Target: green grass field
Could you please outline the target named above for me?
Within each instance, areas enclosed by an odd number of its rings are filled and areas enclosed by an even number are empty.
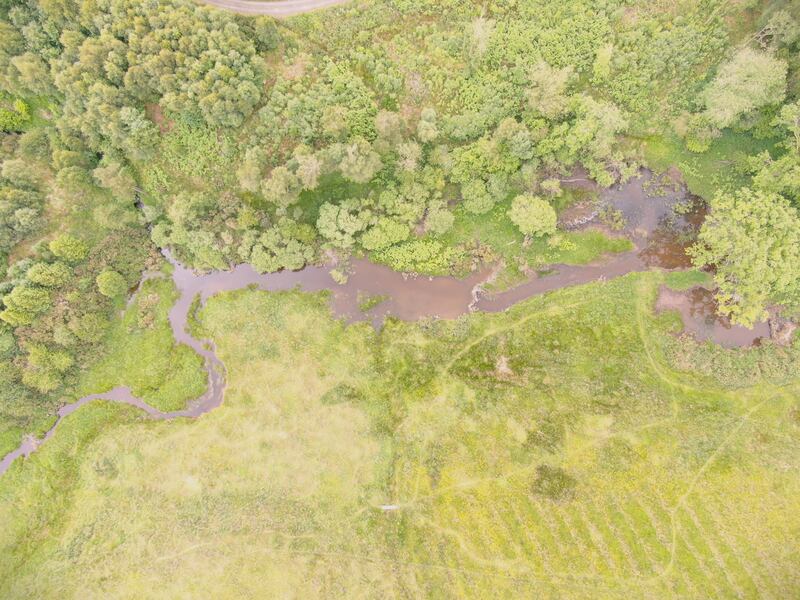
[[[364,324],[347,326],[330,318],[324,295],[243,291],[213,297],[200,313],[200,325],[216,343],[230,382],[224,405],[194,421],[151,422],[132,409],[97,403],[67,419],[53,440],[0,479],[0,597],[212,598],[791,598],[800,590],[798,539],[800,532],[800,384],[800,347],[723,351],[695,344],[696,371],[676,368],[678,316],[651,312],[662,273],[644,273],[534,298],[500,315],[479,314],[453,321],[390,322],[380,335]],[[743,383],[730,375],[745,364],[756,374]],[[669,277],[679,287],[695,277]]]

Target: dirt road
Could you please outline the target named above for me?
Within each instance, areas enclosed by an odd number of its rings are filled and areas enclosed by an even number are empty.
[[[287,17],[309,12],[315,10],[342,4],[349,0],[282,0],[273,2],[253,0],[201,0],[207,4],[222,9],[242,14],[257,15],[266,15],[278,18]]]

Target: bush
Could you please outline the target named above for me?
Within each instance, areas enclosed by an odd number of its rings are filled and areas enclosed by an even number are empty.
[[[520,195],[515,197],[508,215],[511,220],[524,235],[544,236],[553,234],[556,230],[557,218],[556,212],[548,202],[540,197],[527,195]]]
[[[442,242],[435,240],[413,240],[392,247],[376,254],[375,258],[397,271],[438,274],[449,272],[462,256],[461,252],[454,248],[445,246]]]
[[[87,257],[89,248],[86,243],[76,237],[66,234],[62,234],[50,242],[49,247],[50,251],[56,256],[71,264],[76,264],[81,262]]]
[[[57,262],[52,264],[42,263],[35,264],[26,272],[26,278],[33,283],[44,287],[53,288],[57,288],[66,284],[72,276],[72,271],[64,262]]]
[[[18,99],[14,101],[12,109],[0,107],[0,131],[15,132],[22,131],[31,119],[30,110],[28,105],[23,101]]]
[[[537,475],[531,487],[532,493],[543,496],[555,501],[565,501],[570,499],[574,496],[577,483],[575,479],[569,475],[561,467],[551,467],[547,465],[539,465],[536,471]]]
[[[107,270],[98,275],[96,279],[97,287],[100,293],[109,298],[116,298],[122,296],[127,291],[127,285],[125,279],[117,271]]]

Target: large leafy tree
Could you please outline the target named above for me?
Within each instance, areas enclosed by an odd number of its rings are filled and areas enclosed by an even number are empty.
[[[369,142],[362,138],[356,138],[352,143],[345,146],[339,164],[339,169],[344,177],[354,182],[363,183],[370,181],[381,168],[382,164],[380,156],[372,148]]]
[[[512,200],[512,205],[508,213],[510,219],[524,235],[543,236],[552,234],[556,232],[557,215],[552,206],[545,200],[538,196],[520,195]]]
[[[744,188],[732,193],[719,193],[711,203],[711,213],[700,232],[698,243],[689,250],[697,267],[715,266],[715,279],[718,286],[717,298],[721,312],[731,317],[732,321],[748,326],[765,317],[767,307],[771,302],[797,306],[800,302],[800,214],[786,199],[778,194]]]
[[[317,223],[317,229],[322,236],[334,245],[343,249],[352,248],[355,244],[355,237],[362,232],[372,223],[372,210],[365,207],[367,202],[357,199],[347,199],[339,204],[325,203],[320,207]]]
[[[44,289],[30,286],[18,286],[2,299],[5,309],[0,314],[0,318],[14,326],[32,324],[35,318],[45,312],[51,306],[51,294]]]
[[[306,224],[299,224],[285,217],[278,221],[274,227],[263,233],[252,230],[247,231],[239,248],[240,257],[250,262],[257,271],[262,272],[278,271],[282,269],[297,270],[303,267],[314,258],[314,249],[310,244],[314,238],[314,231],[312,227]]]
[[[123,276],[117,272],[112,270],[105,270],[96,277],[96,284],[100,293],[109,298],[116,298],[122,296],[126,291],[127,287],[126,282]]]
[[[722,66],[715,78],[703,92],[703,99],[706,106],[705,116],[715,127],[724,128],[735,124],[740,117],[752,111],[768,105],[780,103],[785,98],[788,66],[786,62],[768,53],[747,48],[743,48],[727,63]]]

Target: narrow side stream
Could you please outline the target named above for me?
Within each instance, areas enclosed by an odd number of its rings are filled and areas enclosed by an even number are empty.
[[[174,267],[172,276],[180,296],[169,312],[169,321],[176,341],[188,345],[204,358],[208,377],[207,391],[181,411],[161,412],[133,395],[129,387],[117,387],[107,392],[88,395],[60,408],[56,422],[41,440],[27,435],[19,447],[0,460],[0,476],[19,457],[27,457],[53,435],[60,422],[68,415],[87,403],[100,399],[132,405],[143,410],[154,419],[195,418],[222,404],[225,387],[225,370],[211,343],[196,339],[188,331],[187,322],[193,300],[199,295],[202,303],[217,293],[241,289],[253,285],[265,292],[298,289],[309,292],[328,290],[332,293],[331,308],[334,315],[349,322],[370,320],[377,328],[388,315],[408,321],[431,317],[451,319],[475,311],[499,312],[530,297],[565,287],[616,277],[654,267],[671,269],[690,266],[685,251],[705,215],[699,205],[680,216],[672,208],[678,203],[684,204],[695,202],[683,189],[662,189],[657,196],[650,197],[647,191],[652,182],[652,173],[644,171],[642,176],[621,186],[601,191],[601,201],[615,210],[625,219],[621,232],[634,242],[634,250],[610,256],[590,265],[553,265],[551,274],[534,278],[515,288],[496,294],[483,293],[482,285],[490,274],[487,270],[463,279],[448,277],[412,277],[364,260],[353,260],[351,276],[345,285],[338,285],[329,274],[330,266],[309,266],[300,271],[260,274],[247,264],[238,265],[230,270],[198,274],[182,265],[165,249],[162,254]],[[360,311],[359,304],[364,295],[384,295],[388,299],[366,313]],[[581,226],[594,226],[589,221]]]

